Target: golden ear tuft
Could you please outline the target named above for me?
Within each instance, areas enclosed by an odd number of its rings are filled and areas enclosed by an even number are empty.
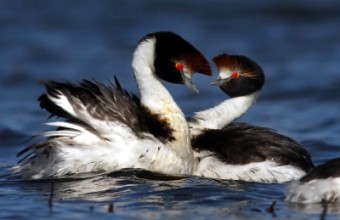
[[[193,73],[200,73],[211,76],[212,74],[211,68],[209,63],[204,56],[200,53],[195,53],[197,54],[186,54],[181,56],[181,59],[188,69]]]

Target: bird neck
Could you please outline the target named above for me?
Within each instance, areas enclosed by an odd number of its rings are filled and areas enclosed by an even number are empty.
[[[174,151],[188,168],[188,173],[192,173],[193,155],[191,146],[189,129],[184,114],[175,102],[169,92],[163,85],[158,77],[155,73],[154,67],[155,51],[155,39],[150,39],[140,43],[135,52],[132,64],[134,71],[136,80],[141,96],[141,105],[146,108],[152,113],[158,115],[162,121],[165,121],[173,131],[173,135],[174,139],[165,143],[168,146]]]
[[[190,120],[189,125],[192,135],[199,135],[207,129],[221,129],[246,113],[252,104],[256,101],[259,91],[243,96],[231,98],[224,101],[218,105],[212,108],[202,111],[195,113],[194,117]]]

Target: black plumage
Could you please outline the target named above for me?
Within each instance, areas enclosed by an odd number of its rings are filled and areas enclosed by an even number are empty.
[[[340,158],[336,158],[328,161],[316,167],[309,173],[299,180],[302,182],[308,182],[315,179],[320,179],[335,178],[340,177]]]
[[[308,172],[314,167],[311,159],[311,155],[305,150],[301,144],[286,136],[280,134],[271,129],[265,128],[244,123],[233,123],[219,130],[208,130],[192,140],[193,149],[198,152],[203,151],[209,151],[217,158],[224,163],[234,165],[243,165],[254,162],[272,161],[277,163],[279,165],[292,165],[300,168],[306,172]]]

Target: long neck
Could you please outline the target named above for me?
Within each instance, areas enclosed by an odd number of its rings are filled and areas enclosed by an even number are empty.
[[[224,101],[218,105],[214,107],[200,112],[196,112],[194,116],[188,123],[191,130],[191,135],[198,135],[202,133],[206,129],[221,129],[241,116],[246,112],[255,101],[260,91],[244,96],[242,96],[228,99]]]
[[[159,79],[154,73],[153,65],[154,59],[154,39],[151,39],[139,45],[135,51],[132,65],[134,70],[137,84],[140,91],[141,99],[141,104],[151,112],[158,115],[162,120],[167,122],[170,127],[173,128],[173,136],[175,140],[167,142],[166,145],[170,147],[180,158],[183,162],[183,166],[187,168],[187,173],[192,173],[193,155],[190,138],[190,132],[184,114],[174,101],[172,97],[165,87],[164,87]]]

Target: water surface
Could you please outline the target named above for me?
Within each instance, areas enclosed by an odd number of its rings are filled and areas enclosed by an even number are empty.
[[[340,155],[340,112],[340,74],[339,66],[340,48],[340,3],[336,1],[248,1],[176,1],[105,1],[23,1],[1,1],[0,14],[0,207],[0,219],[45,219],[49,217],[72,219],[94,218],[109,219],[157,219],[162,218],[213,219],[340,219],[338,206],[325,207],[319,204],[303,206],[283,202],[287,184],[266,184],[215,180],[188,176],[182,177],[169,177],[138,170],[129,170],[91,177],[80,176],[72,179],[35,181],[23,181],[12,175],[8,169],[17,163],[16,153],[25,146],[24,141],[31,136],[47,129],[43,124],[48,116],[38,105],[36,99],[44,90],[38,82],[46,79],[77,81],[83,78],[94,78],[100,81],[112,80],[115,74],[124,87],[138,94],[130,65],[132,54],[138,40],[147,33],[162,30],[174,31],[190,41],[202,51],[209,59],[222,52],[247,55],[258,62],[266,72],[266,83],[260,98],[247,114],[239,120],[262,126],[273,128],[303,143],[313,156],[313,161],[318,164]],[[194,80],[201,92],[199,96],[181,86],[166,84],[176,100],[187,115],[214,105],[227,98],[221,91],[208,85],[216,75],[216,67],[214,77],[196,76]]]

